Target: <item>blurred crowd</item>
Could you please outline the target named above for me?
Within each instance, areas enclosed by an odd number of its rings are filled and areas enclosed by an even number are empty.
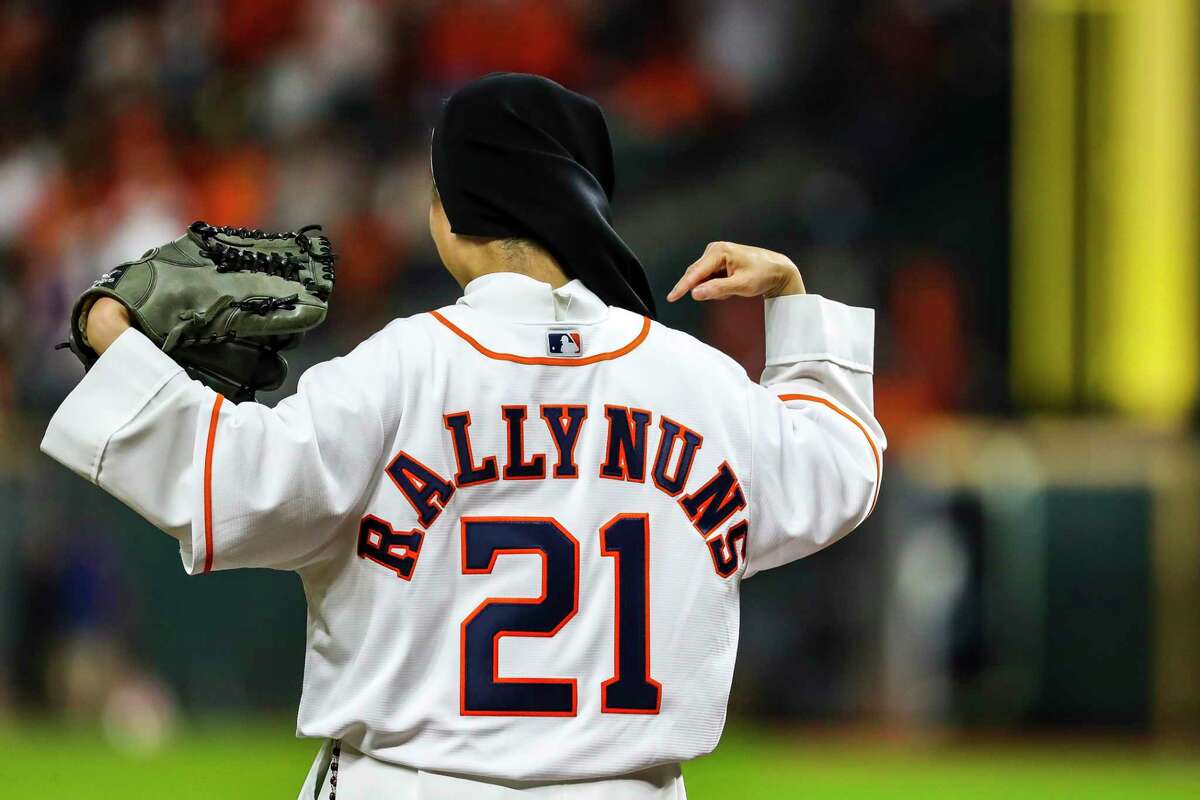
[[[419,2],[255,0],[251,2],[134,3],[117,12],[107,3],[8,3],[0,20],[0,66],[6,122],[0,143],[0,307],[4,308],[3,404],[51,403],[75,371],[40,350],[61,329],[65,307],[80,288],[109,267],[177,234],[188,220],[289,229],[316,220],[324,224],[342,252],[336,321],[376,320],[425,304],[420,291],[433,264],[424,232],[429,188],[427,144],[432,116],[440,99],[463,81],[494,70],[538,72],[602,97],[626,135],[656,140],[707,124],[724,110],[746,104],[772,84],[785,60],[785,21],[795,12],[788,2],[672,4],[522,0]]]
[[[52,352],[74,297],[100,273],[178,235],[191,220],[282,229],[321,222],[342,254],[330,322],[297,357],[309,361],[344,351],[392,317],[454,300],[456,289],[438,267],[427,233],[429,129],[440,100],[465,80],[496,70],[539,72],[601,100],[613,129],[618,161],[616,224],[646,264],[661,294],[710,239],[740,239],[786,251],[801,266],[811,291],[879,309],[877,406],[895,448],[921,420],[945,410],[1004,411],[1005,387],[1008,171],[1008,12],[1000,0],[299,0],[215,0],[113,3],[13,0],[0,9],[0,427],[2,498],[27,510],[0,526],[0,583],[37,595],[36,653],[53,651],[54,631],[67,629],[80,583],[109,598],[115,580],[104,527],[63,504],[57,489],[72,479],[16,453],[15,441],[31,450],[49,414],[81,374],[71,355]],[[692,330],[743,360],[752,374],[761,367],[760,305],[733,302],[716,308],[671,307],[664,320]],[[97,555],[63,566],[53,536],[85,528]],[[92,596],[87,607],[112,610],[86,627],[128,637],[119,604]],[[0,624],[0,656],[23,634],[22,623]]]
[[[900,408],[946,407],[973,399],[961,396],[971,338],[988,337],[991,349],[1003,347],[1003,329],[985,311],[998,297],[970,297],[981,309],[962,309],[961,285],[1004,263],[1003,190],[1006,132],[993,101],[1005,91],[1006,58],[1002,10],[962,0],[791,3],[786,0],[446,0],[214,0],[134,3],[13,2],[0,11],[0,87],[5,118],[0,144],[0,409],[50,408],[79,372],[68,356],[49,356],[44,345],[60,338],[67,304],[98,273],[174,236],[192,219],[279,229],[321,221],[343,253],[331,337],[345,345],[392,315],[418,310],[453,296],[438,272],[425,231],[429,186],[427,142],[439,100],[465,80],[497,69],[538,72],[600,98],[619,142],[618,224],[655,198],[686,213],[697,180],[727,185],[742,155],[749,170],[775,145],[804,156],[808,169],[782,202],[738,202],[686,243],[661,230],[640,255],[658,273],[682,268],[664,259],[739,233],[738,215],[769,213],[774,231],[763,230],[819,276],[832,272],[830,294],[850,285],[848,301],[888,306],[887,358],[937,349],[940,373],[890,388]],[[995,230],[971,232],[970,206],[984,204],[978,219]],[[967,313],[983,316],[992,329],[964,330]],[[931,209],[944,201],[960,208],[954,221]],[[904,269],[910,278],[889,297],[890,277]],[[710,324],[713,339],[741,325]],[[940,173],[976,185],[949,187]]]

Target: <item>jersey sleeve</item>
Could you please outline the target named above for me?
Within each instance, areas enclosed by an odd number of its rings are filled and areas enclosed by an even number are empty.
[[[233,404],[186,374],[137,330],[126,331],[109,348],[57,411],[42,442],[43,451],[118,498],[160,529],[179,540],[183,565],[190,574],[240,567],[301,568],[321,559],[339,530],[356,513],[376,479],[399,420],[399,368],[386,329],[345,356],[314,366],[301,377],[297,393],[272,408],[256,403]]]
[[[851,307],[812,294],[766,300],[767,358],[760,385],[750,385],[748,403],[753,452],[750,493],[750,531],[746,545],[747,561],[746,576],[802,558],[836,541],[859,525],[874,507],[882,476],[882,457],[887,441],[873,413],[872,387],[874,318],[871,309]]]

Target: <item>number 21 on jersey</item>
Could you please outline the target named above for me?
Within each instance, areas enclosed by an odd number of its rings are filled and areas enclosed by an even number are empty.
[[[461,520],[463,574],[491,574],[498,558],[506,554],[535,554],[541,559],[542,591],[538,598],[487,598],[461,624],[461,663],[460,712],[464,715],[514,716],[575,716],[577,708],[577,680],[572,678],[500,678],[498,666],[498,643],[503,636],[553,637],[578,613],[580,543],[554,519],[539,517],[466,517]],[[614,644],[614,675],[601,685],[601,710],[606,713],[658,714],[663,687],[650,676],[649,629],[649,522],[646,514],[618,514],[598,531],[601,556],[613,558],[615,594]]]

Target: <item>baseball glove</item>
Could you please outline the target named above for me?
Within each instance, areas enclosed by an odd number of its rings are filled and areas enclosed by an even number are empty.
[[[111,297],[128,307],[131,323],[194,377],[234,401],[253,400],[257,391],[279,388],[289,368],[281,352],[297,346],[305,332],[324,322],[334,281],[334,256],[328,239],[319,233],[320,226],[308,226],[295,232],[271,233],[249,228],[215,227],[198,220],[178,239],[148,251],[139,259],[116,267],[104,275],[79,297],[71,314],[68,346],[88,370],[99,358],[87,342],[86,321],[89,310],[100,297]]]

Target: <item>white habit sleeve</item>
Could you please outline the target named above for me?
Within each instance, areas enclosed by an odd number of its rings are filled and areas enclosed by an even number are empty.
[[[874,415],[872,389],[874,314],[870,309],[851,307],[814,295],[797,295],[766,300],[766,366],[759,386],[751,386],[749,402],[754,447],[746,576],[813,554],[853,530],[874,508],[882,475],[882,456],[887,441]]]
[[[296,569],[318,560],[339,528],[349,520],[375,481],[399,418],[399,402],[388,402],[398,388],[397,354],[389,351],[383,331],[345,356],[313,367],[301,377],[298,393],[272,408],[255,403],[233,404],[193,379],[140,333],[129,329],[114,342],[55,413],[42,443],[43,451],[127,504],[157,527],[178,539],[184,566],[189,573],[248,566]]]

